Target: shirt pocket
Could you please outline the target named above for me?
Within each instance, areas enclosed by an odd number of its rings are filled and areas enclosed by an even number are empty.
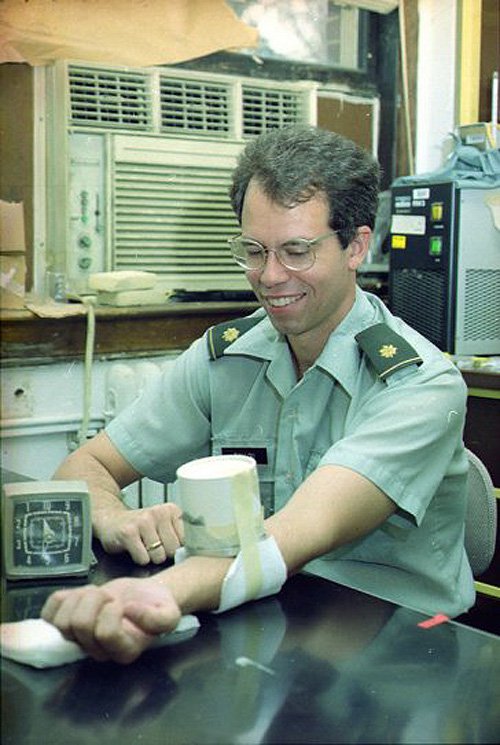
[[[267,517],[274,513],[274,501],[275,485],[274,470],[275,442],[271,439],[255,438],[249,437],[219,436],[212,439],[212,455],[236,454],[250,456],[256,460],[261,502],[264,509],[264,516]]]

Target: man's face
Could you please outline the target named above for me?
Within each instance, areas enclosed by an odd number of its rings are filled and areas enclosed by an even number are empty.
[[[369,228],[363,227],[358,230],[358,235],[346,249],[342,248],[336,235],[329,236],[315,247],[316,261],[310,269],[298,272],[289,270],[280,264],[275,253],[268,253],[265,268],[259,270],[247,270],[247,277],[256,295],[276,329],[287,336],[292,347],[296,352],[300,349],[314,357],[320,353],[329,335],[349,311],[354,302],[356,270],[366,253],[370,234]],[[289,208],[272,202],[265,194],[256,181],[251,181],[246,193],[242,213],[242,232],[245,237],[254,239],[266,247],[273,249],[293,238],[312,239],[329,232],[328,205],[323,195],[316,195],[308,201]]]

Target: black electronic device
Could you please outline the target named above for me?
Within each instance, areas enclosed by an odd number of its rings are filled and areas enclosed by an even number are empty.
[[[457,355],[492,355],[500,353],[500,232],[498,212],[500,193],[498,188],[481,188],[475,181],[469,184],[451,179],[438,182],[420,180],[413,183],[397,183],[392,186],[392,213],[390,233],[389,304],[391,310],[445,352]]]

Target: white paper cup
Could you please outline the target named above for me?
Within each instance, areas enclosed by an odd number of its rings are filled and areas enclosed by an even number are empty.
[[[177,470],[177,490],[184,523],[184,544],[189,553],[217,556],[236,556],[244,545],[260,539],[265,535],[256,464],[252,457],[241,455],[222,455],[203,458],[186,463]]]

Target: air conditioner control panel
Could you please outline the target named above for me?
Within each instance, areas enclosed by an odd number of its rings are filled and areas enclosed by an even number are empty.
[[[89,274],[106,270],[105,228],[107,223],[104,175],[105,171],[105,147],[104,136],[100,134],[70,133],[69,141],[70,153],[69,188],[69,236],[70,250],[67,256],[67,270],[69,283],[76,292],[85,290]]]

